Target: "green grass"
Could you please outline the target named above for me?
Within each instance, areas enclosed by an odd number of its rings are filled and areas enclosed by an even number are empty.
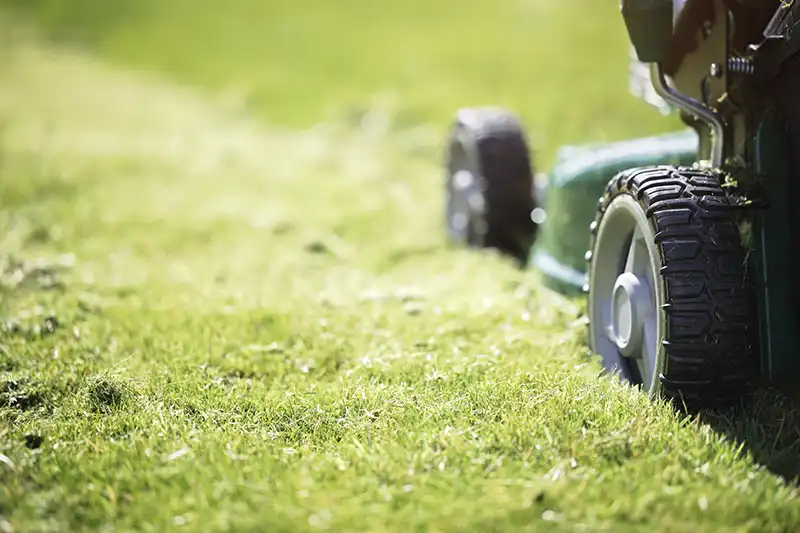
[[[625,95],[625,44],[614,8],[595,1],[504,3],[495,8],[475,2],[322,3],[231,1],[224,6],[186,1],[67,2],[12,2],[27,12],[0,18],[0,316],[0,531],[419,531],[795,531],[800,521],[800,500],[791,479],[800,472],[800,426],[794,398],[763,390],[747,411],[686,417],[604,377],[585,351],[581,303],[562,300],[497,256],[448,249],[441,226],[440,136],[454,107],[472,103],[502,103],[519,110],[538,137],[545,162],[558,143],[640,134],[672,125]],[[377,107],[371,98],[388,88],[396,94],[397,107]],[[567,22],[576,8],[589,12],[587,19]],[[359,105],[368,120],[351,120]]]
[[[306,128],[324,120],[357,120],[377,105],[393,115],[395,127],[432,123],[442,129],[460,106],[495,104],[510,107],[524,120],[546,165],[557,145],[588,139],[603,140],[662,131],[675,125],[627,94],[628,40],[615,1],[577,0],[566,3],[547,0],[503,0],[490,7],[482,0],[405,0],[391,3],[366,0],[304,0],[288,5],[282,1],[229,0],[222,9],[217,2],[189,0],[76,0],[3,0],[26,10],[56,38],[78,40],[109,57],[144,69],[154,69],[214,92],[271,123]]]

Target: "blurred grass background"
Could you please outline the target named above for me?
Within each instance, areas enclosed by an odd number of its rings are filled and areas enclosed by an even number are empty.
[[[181,82],[195,84],[232,98],[268,123],[301,129],[329,120],[357,120],[376,105],[386,106],[395,127],[432,123],[442,132],[459,106],[504,105],[520,115],[545,163],[560,143],[602,141],[674,129],[677,123],[663,117],[627,93],[628,41],[616,1],[502,0],[490,5],[480,0],[406,0],[399,2],[307,0],[230,0],[224,3],[189,0],[2,0],[31,17],[55,39],[81,43],[111,59],[143,69],[153,69]]]
[[[784,532],[800,521],[797,488],[763,467],[793,478],[800,472],[800,426],[788,399],[765,393],[743,416],[688,418],[610,379],[598,379],[599,367],[586,353],[581,303],[560,299],[498,256],[447,247],[442,222],[441,140],[457,107],[495,103],[516,111],[528,127],[544,168],[561,143],[608,140],[670,130],[678,124],[627,94],[628,45],[615,0],[398,1],[336,0],[0,0],[0,531],[133,531],[547,531]]]

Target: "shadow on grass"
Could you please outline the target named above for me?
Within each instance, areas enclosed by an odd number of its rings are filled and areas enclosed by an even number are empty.
[[[723,411],[712,412],[708,411],[699,414],[700,419],[735,442],[743,444],[745,450],[749,452],[755,461],[789,482],[800,484],[800,391],[792,391],[770,385],[761,385],[742,406]]]

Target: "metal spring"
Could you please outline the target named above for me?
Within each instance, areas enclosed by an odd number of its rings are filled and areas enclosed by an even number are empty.
[[[728,72],[732,74],[753,75],[755,71],[754,61],[750,58],[740,57],[733,57],[728,59],[727,66]]]

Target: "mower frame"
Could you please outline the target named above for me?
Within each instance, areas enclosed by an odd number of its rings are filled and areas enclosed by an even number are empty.
[[[734,222],[735,240],[742,251],[740,265],[707,265],[704,276],[730,275],[718,269],[736,269],[742,286],[732,287],[730,297],[742,302],[747,317],[738,317],[727,325],[746,324],[746,347],[732,345],[722,329],[707,324],[705,333],[686,322],[692,308],[683,302],[682,326],[670,325],[670,314],[660,309],[659,345],[671,343],[665,333],[682,327],[696,330],[702,340],[694,348],[713,349],[713,365],[706,360],[697,381],[692,381],[692,357],[670,355],[682,379],[675,388],[702,389],[700,375],[725,362],[726,350],[749,353],[751,372],[738,363],[719,380],[738,379],[743,371],[750,382],[765,378],[776,383],[800,385],[800,356],[795,354],[800,299],[791,252],[800,242],[800,193],[800,0],[621,0],[621,9],[633,49],[630,89],[666,114],[677,111],[688,130],[672,134],[612,143],[561,147],[556,163],[544,179],[536,179],[521,126],[508,112],[462,109],[454,127],[448,158],[448,207],[459,194],[481,209],[458,215],[478,230],[458,241],[476,247],[494,247],[520,260],[528,249],[528,262],[541,273],[546,284],[565,294],[591,291],[593,261],[599,252],[594,235],[608,203],[622,186],[648,208],[636,174],[651,167],[664,183],[670,180],[669,168],[693,190],[682,201],[705,203],[702,182],[716,187],[712,201],[724,197],[726,217]],[[712,321],[728,319],[712,316],[717,308],[736,314],[739,303],[727,301],[722,282],[710,288],[703,313]],[[451,187],[453,174],[471,175],[470,187],[461,192]],[[716,236],[695,234],[714,255]],[[534,203],[518,202],[520,189],[528,186]],[[674,304],[666,292],[657,295],[665,310]],[[666,255],[654,259],[653,268],[667,269]],[[668,387],[671,378],[661,375],[661,381]],[[653,384],[650,393],[664,389]],[[700,391],[695,398],[712,397]],[[665,354],[656,356],[661,366]]]

